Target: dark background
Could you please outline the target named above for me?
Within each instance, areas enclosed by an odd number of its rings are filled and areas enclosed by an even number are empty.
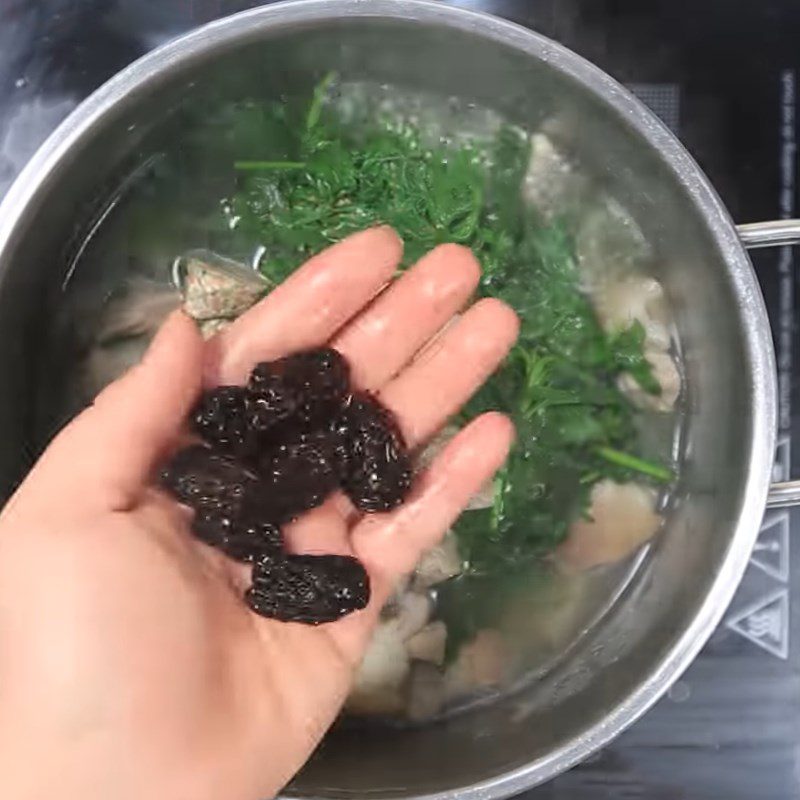
[[[489,11],[550,35],[581,53],[624,82],[682,82],[682,136],[711,178],[738,220],[753,219],[774,214],[775,176],[757,156],[769,145],[775,130],[760,123],[777,87],[765,80],[781,63],[793,64],[800,51],[800,3],[793,0],[509,0],[460,0],[449,4]],[[0,0],[0,192],[50,130],[81,99],[132,60],[180,33],[225,14],[262,4],[237,0]]]
[[[683,800],[787,800],[800,797],[800,635],[795,587],[800,579],[800,547],[789,548],[798,519],[788,512],[766,519],[759,549],[726,619],[692,667],[652,712],[603,752],[572,772],[530,793],[532,800]],[[794,102],[797,87],[785,88],[800,70],[800,0],[463,0],[449,4],[492,12],[552,36],[601,66],[624,83],[669,85],[680,94],[679,112],[670,124],[708,174],[737,221],[756,221],[794,212],[796,188],[781,209],[779,198],[788,178],[781,174],[781,159],[796,173],[792,148],[797,120],[781,119],[781,103]],[[198,24],[259,4],[234,0],[0,0],[0,196],[47,134],[94,88],[137,57]],[[782,461],[775,477],[789,477],[792,445],[800,433],[800,419],[791,406],[797,387],[796,283],[791,255],[761,252],[755,262],[776,330],[787,334],[778,346],[792,390],[783,408]],[[747,625],[759,615],[772,622],[767,635],[755,635]]]

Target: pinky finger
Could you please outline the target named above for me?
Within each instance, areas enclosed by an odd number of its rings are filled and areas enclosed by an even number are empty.
[[[498,413],[487,413],[478,418],[460,432],[424,474],[411,498],[397,510],[385,515],[367,516],[352,530],[353,549],[368,570],[373,584],[373,599],[382,603],[388,597],[399,578],[413,570],[422,553],[436,545],[465,508],[470,499],[499,468],[506,458],[514,436],[513,426],[508,418]]]

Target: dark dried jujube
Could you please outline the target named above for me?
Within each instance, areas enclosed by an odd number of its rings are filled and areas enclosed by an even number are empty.
[[[296,417],[299,424],[308,427],[327,422],[339,409],[350,391],[350,371],[348,363],[339,352],[331,348],[318,348],[298,353],[285,359],[285,381],[294,388],[298,401]]]
[[[316,625],[334,621],[352,612],[367,607],[370,595],[369,579],[362,564],[354,557],[335,555],[292,555],[283,557],[265,556],[256,561],[253,568],[253,584],[244,596],[250,608],[260,615],[282,621],[290,621]]]
[[[235,458],[215,451],[205,445],[192,445],[178,452],[163,469],[160,476],[162,485],[182,502],[199,512],[233,520],[240,519],[247,504],[256,501],[260,495],[258,478]]]
[[[286,521],[305,511],[320,505],[339,484],[340,477],[333,439],[327,432],[300,433],[295,439],[274,446],[262,455],[258,464],[258,470],[265,487],[265,496],[269,498],[270,508],[274,510],[273,518],[280,521]]]
[[[232,533],[236,519],[223,514],[202,510],[196,512],[190,528],[197,538],[209,545],[222,549],[225,543]]]
[[[273,431],[287,423],[292,427],[308,429],[324,421],[335,413],[349,392],[349,366],[341,354],[330,348],[317,348],[300,352],[272,362],[263,362],[257,365],[251,374],[247,387],[248,397],[248,420],[251,427],[262,433]]]
[[[178,452],[161,472],[161,484],[181,501],[196,510],[191,530],[201,540],[220,549],[232,558],[249,562],[263,553],[281,552],[283,543],[280,529],[273,523],[264,519],[263,502],[265,495],[261,481],[234,458],[201,445],[194,445]]]
[[[231,558],[239,561],[250,562],[266,554],[281,554],[283,550],[283,538],[279,527],[273,523],[254,519],[231,520],[202,512],[198,512],[192,524],[192,530],[200,540],[219,549]]]
[[[401,432],[392,414],[370,395],[362,393],[353,396],[350,402],[343,410],[337,425],[346,437],[347,465],[343,488],[358,509],[370,513],[387,511],[401,504],[410,490],[413,473],[411,462]]]
[[[284,378],[283,369],[276,367],[276,362],[264,362],[257,365],[252,372],[246,390],[246,417],[249,428],[258,434],[266,434],[291,418],[300,402],[293,387],[287,384]]]
[[[341,409],[328,425],[327,432],[334,454],[335,462],[341,484],[344,482],[348,474],[350,467],[350,457],[349,436],[350,426],[347,418]]]
[[[256,445],[247,417],[247,393],[244,387],[236,386],[223,386],[204,393],[193,413],[192,420],[195,431],[207,442],[214,447],[224,451],[243,455],[253,449]]]
[[[210,446],[194,445],[179,452],[162,471],[161,484],[196,511],[192,527],[195,536],[237,560],[254,562],[252,587],[246,593],[247,604],[258,613],[271,618],[315,624],[330,622],[368,604],[370,583],[362,564],[350,556],[285,556],[279,525],[322,503],[338,486],[342,486],[359,509],[366,512],[385,511],[400,505],[410,489],[412,472],[402,435],[392,415],[370,394],[351,395],[349,365],[337,351],[320,347],[256,366],[246,387],[224,387],[205,393],[192,415],[194,428]]]

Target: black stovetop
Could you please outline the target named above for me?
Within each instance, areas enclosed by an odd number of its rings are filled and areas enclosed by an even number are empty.
[[[628,85],[672,127],[707,172],[738,222],[796,215],[796,103],[800,55],[800,2],[790,0],[453,0],[453,5],[489,11],[534,28],[570,46]],[[800,548],[791,543],[800,533],[800,513],[781,511],[768,515],[744,581],[722,624],[691,668],[656,707],[611,746],[575,770],[528,794],[531,800],[597,800],[631,798],[654,800],[789,800],[800,796]],[[0,196],[47,134],[89,92],[136,57],[193,26],[260,3],[243,0],[0,0]],[[781,479],[792,475],[793,453],[800,455],[800,410],[793,403],[800,378],[800,358],[795,321],[796,289],[791,249],[758,252],[754,259],[771,314],[780,368],[781,422],[774,477]]]

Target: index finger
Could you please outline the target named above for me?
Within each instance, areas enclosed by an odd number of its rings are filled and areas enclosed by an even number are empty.
[[[402,241],[390,227],[382,226],[355,234],[313,257],[261,301],[208,343],[204,381],[206,385],[233,384],[244,383],[250,370],[258,361],[271,360],[292,352],[324,343],[369,302],[392,277],[398,267],[402,254]]]

